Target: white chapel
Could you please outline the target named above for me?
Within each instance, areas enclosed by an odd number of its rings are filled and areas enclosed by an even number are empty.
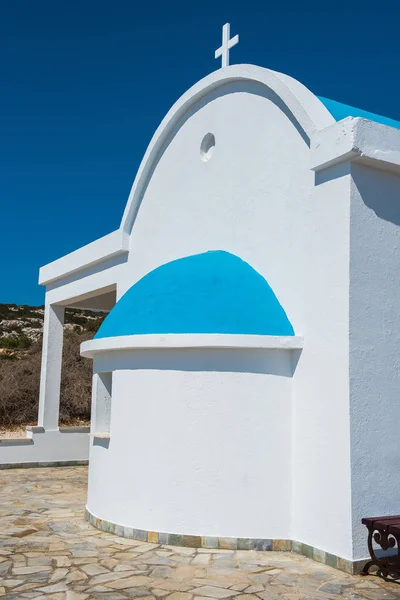
[[[196,83],[172,106],[154,134],[137,173],[118,230],[40,269],[40,283],[47,287],[39,423],[28,431],[30,445],[0,449],[10,462],[75,461],[89,458],[88,521],[104,531],[145,541],[202,547],[297,551],[353,573],[368,555],[361,517],[400,512],[398,424],[400,420],[400,123],[319,97],[293,78],[255,65],[229,65],[229,54],[239,39],[224,26],[222,47],[215,53],[223,66]],[[64,308],[69,306],[110,311],[93,340],[83,343],[80,353],[94,364],[91,431],[59,429],[58,415]]]

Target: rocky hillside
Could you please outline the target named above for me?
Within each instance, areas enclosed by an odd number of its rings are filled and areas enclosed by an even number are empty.
[[[33,344],[40,342],[43,330],[44,306],[35,306],[8,304],[0,304],[0,354],[4,357],[21,357],[28,348]],[[72,309],[67,309],[65,316],[65,330],[74,332],[78,334],[89,333],[94,334],[97,330],[105,317],[105,313],[86,310]]]

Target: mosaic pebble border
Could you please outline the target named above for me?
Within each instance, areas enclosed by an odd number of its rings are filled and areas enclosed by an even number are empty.
[[[360,573],[367,560],[351,561],[302,543],[290,540],[272,539],[237,538],[199,536],[147,531],[119,525],[97,518],[86,509],[86,520],[93,526],[102,531],[123,537],[151,543],[166,545],[196,548],[240,550],[275,551],[290,552],[302,555],[352,575]]]

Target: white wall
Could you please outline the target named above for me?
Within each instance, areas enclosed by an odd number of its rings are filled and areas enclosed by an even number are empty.
[[[39,427],[34,427],[27,433],[27,437],[15,439],[9,438],[4,438],[0,439],[0,465],[27,464],[87,461],[89,454],[89,427],[62,427],[57,431],[50,431],[46,432]]]
[[[351,450],[354,542],[354,558],[361,558],[367,555],[365,528],[359,523],[362,517],[400,513],[400,487],[399,483],[400,459],[399,427],[400,423],[400,289],[399,276],[400,254],[400,178],[393,174],[354,164],[352,168],[351,227],[350,343],[351,437]]]
[[[152,350],[120,353],[95,359],[95,372],[113,370],[111,441],[95,440],[91,444],[88,508],[94,515],[121,525],[153,531],[199,535],[263,538],[288,538],[290,526],[291,472],[291,412],[290,399],[292,364],[290,351],[272,350],[187,349],[183,350]]]
[[[304,349],[294,377],[293,398],[293,468],[294,477],[292,538],[347,559],[352,557],[351,523],[348,357],[349,226],[350,164],[344,164],[316,174],[315,185],[307,199],[292,216],[295,237],[300,259],[290,276],[293,286],[293,296],[298,306],[299,318],[296,332],[300,327],[304,337]]]

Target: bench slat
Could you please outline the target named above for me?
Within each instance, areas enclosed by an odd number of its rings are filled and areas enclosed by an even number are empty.
[[[362,523],[368,526],[373,526],[378,522],[382,524],[389,524],[398,521],[400,522],[400,515],[394,515],[392,516],[388,516],[365,518],[362,519]]]

